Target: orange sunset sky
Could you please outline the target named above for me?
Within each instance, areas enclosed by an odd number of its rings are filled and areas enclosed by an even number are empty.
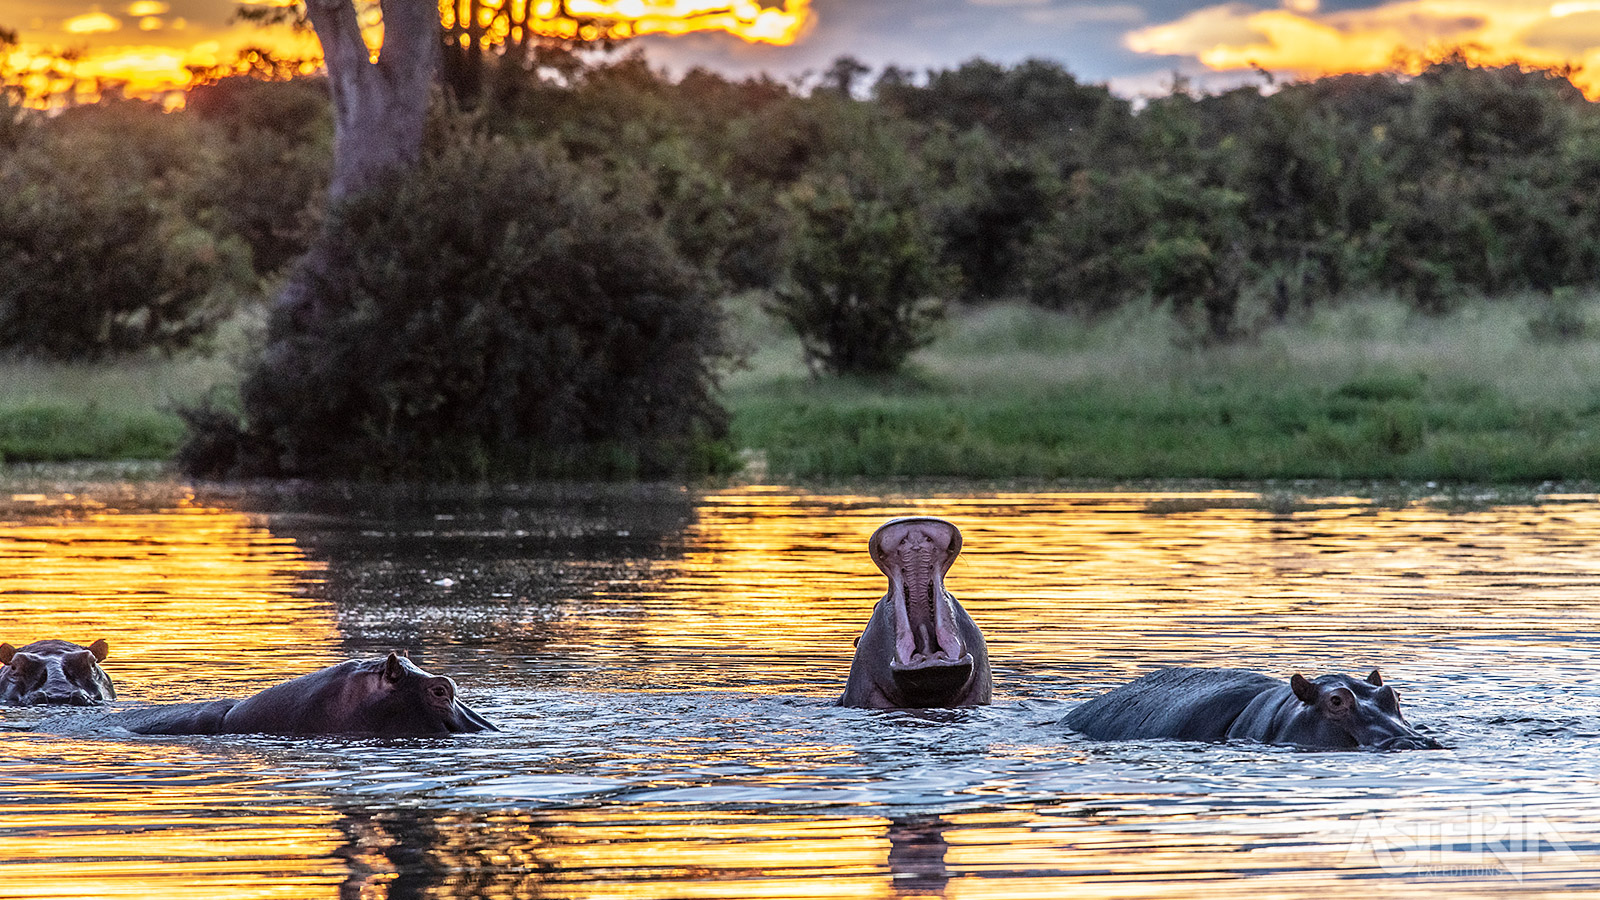
[[[1392,0],[1385,2],[1306,0],[1207,3],[1182,0],[1113,0],[1097,4],[1067,0],[568,0],[573,11],[626,19],[642,37],[632,43],[662,67],[678,73],[697,64],[738,77],[764,71],[786,79],[821,70],[838,55],[850,54],[876,67],[894,63],[914,70],[953,66],[977,56],[1009,63],[1033,56],[1058,61],[1083,80],[1107,83],[1127,95],[1159,92],[1180,72],[1205,88],[1257,78],[1258,67],[1288,78],[1392,69],[1459,49],[1478,62],[1574,67],[1573,80],[1600,99],[1600,0]],[[21,44],[7,60],[13,71],[41,68],[65,50],[76,53],[75,76],[126,81],[135,94],[183,85],[189,67],[227,63],[252,44],[292,57],[317,54],[311,35],[234,21],[233,0],[0,0],[0,26],[20,31]],[[555,0],[527,0],[552,10]]]

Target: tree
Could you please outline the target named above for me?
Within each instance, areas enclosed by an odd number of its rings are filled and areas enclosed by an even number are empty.
[[[727,463],[721,445],[727,423],[714,397],[720,333],[717,308],[654,219],[640,208],[649,198],[623,189],[549,147],[473,137],[426,153],[415,168],[384,175],[379,186],[334,207],[322,241],[329,264],[317,277],[318,308],[310,319],[278,307],[269,318],[269,347],[241,385],[241,418],[219,408],[189,410],[190,438],[179,459],[190,472],[212,475],[415,478],[518,478],[557,475],[610,476],[697,474]]]
[[[18,149],[0,156],[0,350],[38,357],[89,360],[150,349],[177,351],[204,335],[233,309],[252,283],[248,249],[237,239],[217,235],[204,225],[209,213],[194,187],[208,180],[213,146],[200,122],[163,114],[155,104],[123,100],[76,108],[45,119]]]
[[[938,263],[936,238],[916,210],[868,197],[853,197],[842,183],[814,188],[807,184],[793,201],[802,223],[787,282],[778,289],[771,310],[797,331],[809,366],[836,375],[892,375],[912,353],[932,340],[932,328],[944,315],[944,299],[954,286],[955,274]]]
[[[334,204],[355,196],[389,172],[415,164],[421,155],[434,74],[439,52],[440,15],[434,0],[378,0],[385,28],[382,47],[375,59],[365,42],[354,0],[305,0],[307,15],[323,49],[334,122],[332,173],[329,182],[329,200]],[[316,286],[332,264],[324,239],[316,239],[280,292],[276,303],[301,317],[314,316],[318,302]]]
[[[324,51],[335,123],[333,171],[329,196],[336,201],[354,193],[388,170],[415,163],[420,156],[432,82],[438,56],[440,20],[435,0],[380,0],[384,29],[383,45],[374,60],[362,35],[359,18],[352,0],[306,0],[307,14]]]

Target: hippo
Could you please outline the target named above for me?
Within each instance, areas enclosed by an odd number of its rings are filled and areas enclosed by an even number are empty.
[[[870,556],[889,580],[888,592],[878,601],[863,633],[859,636],[848,680],[838,706],[862,708],[944,708],[989,704],[992,693],[992,677],[984,637],[973,620],[944,586],[943,579],[962,547],[962,536],[954,524],[936,517],[900,517],[885,522],[868,540]]]
[[[84,706],[106,703],[115,699],[115,689],[109,676],[99,664],[109,653],[106,640],[97,640],[87,648],[64,640],[49,639],[33,642],[19,649],[8,643],[0,643],[0,703],[22,705],[54,704]]]
[[[1240,739],[1326,750],[1374,749],[1442,749],[1438,741],[1411,728],[1401,713],[1396,693],[1374,669],[1364,681],[1337,673],[1310,680],[1297,673],[1287,682],[1253,671],[1225,668],[1177,668],[1161,669],[1090,700],[1070,712],[1061,723],[1089,737],[1108,741],[1161,738],[1200,741]]]
[[[270,687],[242,700],[229,699],[175,704],[128,711],[110,717],[113,723],[135,733],[169,735],[254,733],[289,735],[362,734],[405,736],[500,730],[457,699],[455,682],[448,677],[431,675],[393,651],[385,658],[347,661]]]

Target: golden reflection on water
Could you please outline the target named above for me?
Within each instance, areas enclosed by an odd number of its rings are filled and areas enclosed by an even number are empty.
[[[291,541],[274,536],[259,517],[197,504],[186,495],[165,506],[122,509],[87,497],[38,494],[13,496],[0,512],[0,638],[18,646],[41,638],[61,638],[84,644],[105,637],[112,650],[105,666],[118,686],[119,698],[164,701],[240,695],[282,679],[284,674],[321,667],[339,659],[336,620],[331,604],[305,596],[305,585],[316,580],[324,565],[307,559]]]
[[[112,648],[105,665],[118,687],[119,700],[167,701],[240,695],[337,659],[339,638],[331,605],[303,595],[322,567],[268,530],[259,518],[197,504],[188,495],[158,504],[108,502],[66,494],[26,494],[0,504],[0,638],[17,645],[52,636],[85,643],[104,637]],[[273,778],[250,774],[262,764],[245,753],[211,753],[170,741],[125,741],[29,735],[26,759],[0,761],[0,794],[8,798],[0,831],[0,895],[9,898],[230,898],[280,900],[336,896],[347,870],[335,853],[345,840],[334,811],[286,798]],[[40,711],[0,711],[0,723],[27,721]],[[18,735],[11,735],[12,754],[22,751]]]
[[[555,814],[517,812],[416,816],[400,813],[378,817],[362,826],[374,845],[426,847],[431,867],[460,874],[427,894],[435,898],[520,897],[572,898],[625,897],[641,900],[661,898],[905,898],[917,895],[890,890],[884,863],[891,850],[886,819],[869,816],[800,816],[782,813],[688,812],[662,807],[641,818],[635,810],[577,809]],[[372,889],[390,877],[381,858],[372,860],[362,896],[386,896]]]
[[[660,580],[659,588],[609,598],[633,614],[578,624],[578,643],[623,669],[647,652],[649,673],[619,677],[619,687],[672,683],[775,692],[836,693],[848,669],[852,643],[887,584],[866,553],[867,537],[889,517],[910,514],[941,515],[961,526],[966,544],[945,582],[983,628],[996,666],[1019,675],[996,685],[1020,686],[1033,676],[1067,676],[1099,686],[1163,665],[1263,666],[1271,670],[1416,670],[1449,661],[1432,656],[1431,644],[1504,630],[1524,637],[1521,648],[1558,648],[1592,621],[1588,599],[1600,582],[1600,519],[1593,504],[1536,506],[1517,511],[1461,512],[1420,504],[1390,508],[1357,498],[1327,498],[1311,509],[1281,511],[1249,493],[1038,493],[894,499],[761,488],[738,488],[706,496],[684,538],[684,559]],[[1530,626],[1550,634],[1526,641]]]
[[[35,712],[0,712],[13,753],[0,756],[0,897],[565,898],[936,898],[1297,896],[1362,897],[1438,894],[1438,881],[1396,879],[1346,852],[1350,825],[1371,799],[1313,785],[1297,804],[1208,808],[1206,788],[1178,783],[1160,797],[1120,784],[1019,800],[1004,793],[1031,765],[1071,769],[1102,753],[1067,743],[1009,747],[989,804],[893,815],[783,803],[825,777],[886,796],[899,776],[862,761],[873,733],[801,703],[795,720],[822,723],[780,745],[738,736],[743,719],[692,723],[725,739],[673,732],[671,717],[712,707],[674,704],[673,693],[716,689],[824,700],[839,692],[857,635],[886,583],[865,552],[868,535],[892,515],[940,514],[962,527],[966,546],[946,582],[984,629],[997,667],[997,701],[1066,700],[1160,664],[1236,665],[1273,671],[1382,669],[1407,692],[1437,690],[1437,676],[1484,666],[1484,658],[1552,680],[1593,670],[1570,637],[1593,631],[1600,578],[1600,507],[1579,501],[1479,512],[1333,497],[1290,508],[1247,493],[1003,493],[903,498],[745,486],[707,493],[666,560],[575,560],[598,580],[563,588],[560,642],[537,650],[572,666],[574,693],[634,692],[664,734],[628,734],[632,746],[612,748],[608,776],[694,790],[721,787],[720,770],[757,771],[749,801],[714,799],[685,804],[622,798],[549,810],[457,807],[435,795],[353,790],[366,750],[310,752],[299,742],[73,737],[23,730]],[[315,587],[346,560],[313,561],[260,517],[195,501],[131,504],[62,495],[25,495],[0,505],[0,640],[108,638],[110,670],[126,700],[172,700],[232,695],[341,659],[340,610]],[[446,774],[490,781],[546,771],[516,756],[555,739],[534,719],[526,730],[438,751]],[[496,615],[493,601],[467,598],[425,626],[448,640],[454,615]],[[1515,893],[1521,884],[1449,880],[1451,893]],[[1375,755],[1360,764],[1379,774],[1408,761]],[[1450,805],[1420,789],[1420,818]],[[1572,885],[1572,871],[1552,871],[1552,893]],[[641,575],[605,581],[606,566]],[[1562,773],[1535,774],[1567,792]],[[505,629],[546,627],[509,617]]]
[[[0,895],[10,898],[233,897],[260,900],[334,896],[346,873],[336,854],[344,840],[336,812],[299,803],[277,788],[272,777],[249,773],[262,762],[242,752],[211,753],[171,741],[129,742],[77,736],[34,738],[27,747],[29,759],[0,762],[0,787],[8,799],[0,832]],[[235,774],[220,778],[221,769]]]

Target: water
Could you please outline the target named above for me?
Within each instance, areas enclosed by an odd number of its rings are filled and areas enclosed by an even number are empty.
[[[960,492],[900,485],[833,493],[784,488],[557,487],[427,496],[272,486],[198,493],[180,485],[46,485],[0,498],[0,640],[107,638],[121,706],[239,695],[346,658],[403,649],[428,670],[455,676],[466,700],[505,732],[432,739],[133,736],[99,726],[94,712],[0,709],[0,898],[884,897],[1544,896],[1590,890],[1600,870],[1600,509],[1591,494],[1492,507],[1326,496],[1292,501],[1245,492]],[[1277,674],[1384,671],[1412,721],[1449,745],[1445,752],[1315,753],[1255,745],[1084,741],[1054,724],[1077,701],[1158,666],[1233,665]],[[834,709],[858,631],[885,584],[865,552],[866,537],[890,515],[942,514],[962,527],[967,546],[946,581],[985,631],[996,666],[995,705],[974,710],[909,713]]]

